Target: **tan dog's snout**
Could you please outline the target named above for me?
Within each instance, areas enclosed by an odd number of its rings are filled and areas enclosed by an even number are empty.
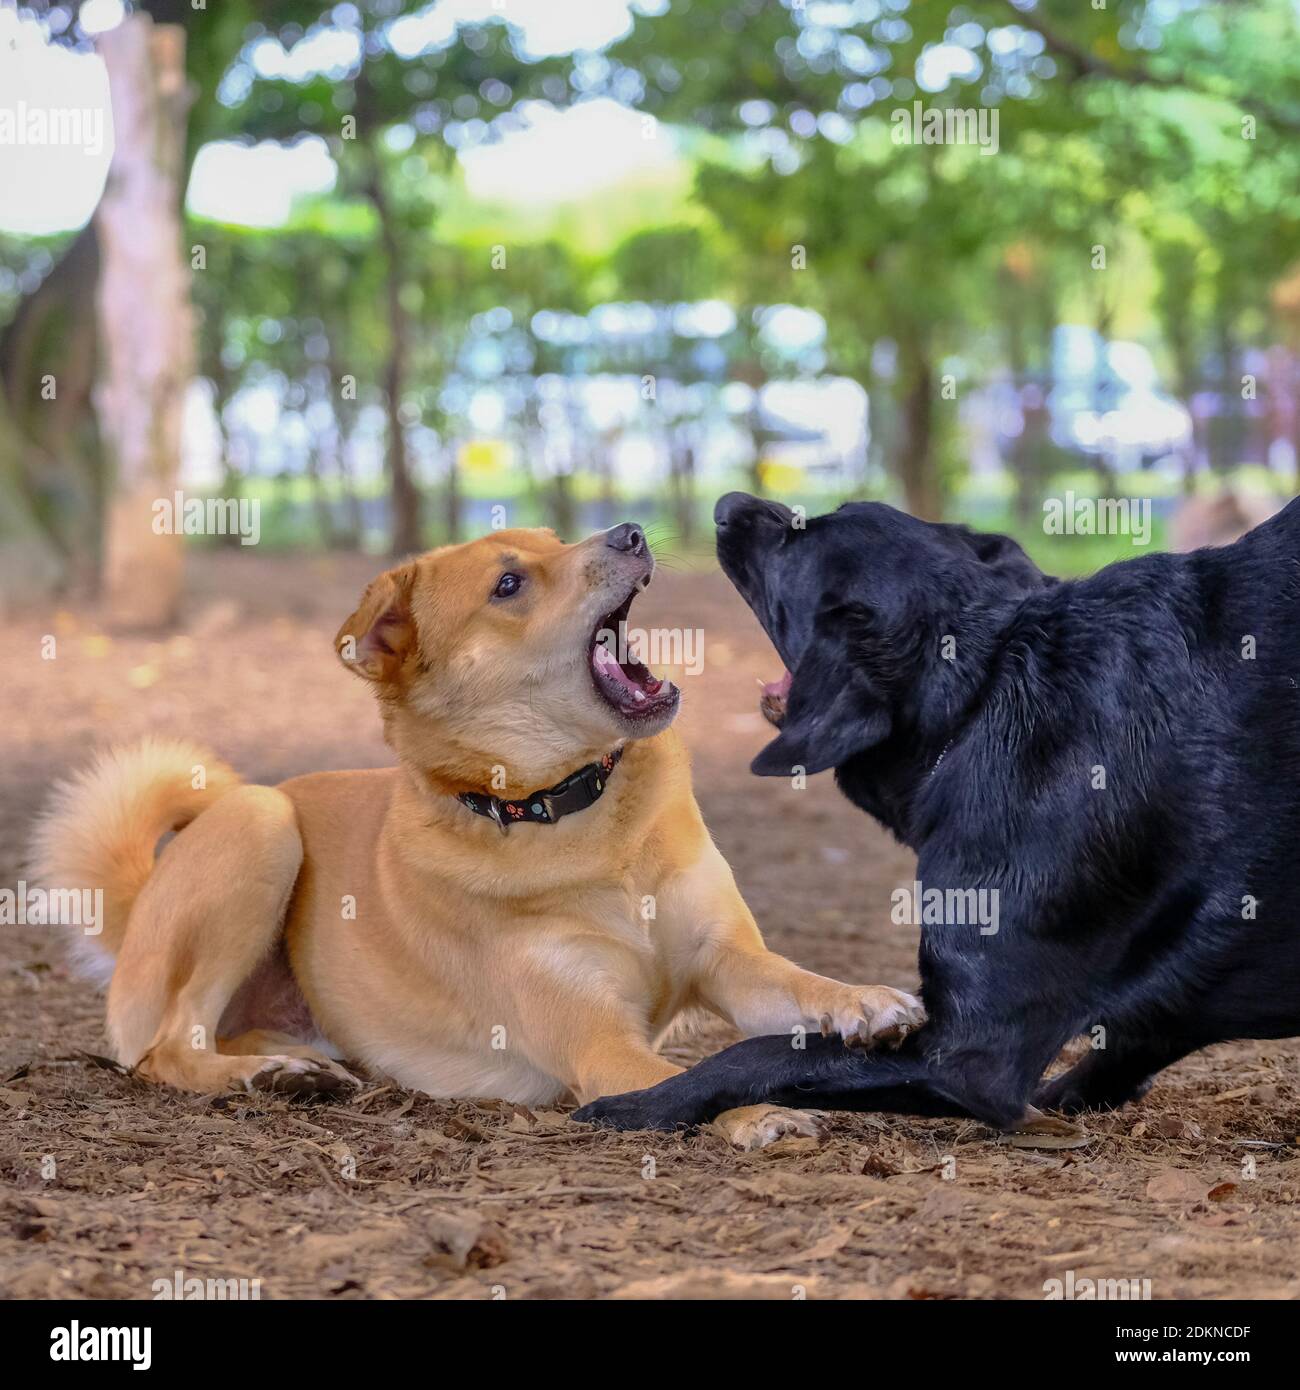
[[[633,523],[622,523],[605,533],[604,539],[606,547],[616,552],[638,558],[649,557],[649,551],[645,536],[644,530]]]
[[[612,597],[615,602],[621,601],[630,585],[639,590],[645,588],[654,573],[655,561],[643,527],[631,522],[624,522],[602,533],[595,533],[582,547],[588,550],[583,576],[591,593],[600,593],[602,598]]]

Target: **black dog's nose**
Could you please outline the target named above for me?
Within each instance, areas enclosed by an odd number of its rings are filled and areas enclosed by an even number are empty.
[[[754,504],[757,500],[749,494],[739,491],[733,491],[722,496],[715,505],[714,512],[715,527],[722,528],[733,522],[737,514],[745,508]]]
[[[623,523],[608,531],[606,535],[606,545],[615,550],[641,556],[646,552],[645,534],[641,528],[631,523]]]
[[[773,521],[786,525],[790,523],[793,513],[789,507],[777,501],[758,497],[736,490],[722,496],[715,505],[714,512],[715,526],[720,529],[739,525],[744,522],[755,523]]]
[[[787,527],[792,524],[795,514],[790,507],[778,501],[756,497],[745,492],[735,491],[724,495],[715,503],[714,514],[715,525],[720,531],[734,526],[738,531],[743,523],[754,525],[775,522]]]

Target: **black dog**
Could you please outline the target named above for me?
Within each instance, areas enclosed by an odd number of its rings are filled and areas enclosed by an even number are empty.
[[[997,894],[997,932],[953,920],[923,925],[919,969],[930,1022],[893,1053],[850,1051],[838,1039],[769,1037],[744,1041],[647,1091],[597,1100],[575,1116],[625,1128],[673,1128],[751,1102],[973,1116],[1001,1128],[1020,1123],[1029,1104],[1067,1110],[1118,1105],[1143,1093],[1155,1072],[1193,1050],[1230,1038],[1273,1038],[1300,1034],[1300,498],[1232,546],[1185,555],[1153,554],[1115,564],[1085,580],[1058,583],[1041,575],[1012,541],[924,523],[881,504],[851,504],[798,528],[787,507],[731,493],[715,509],[721,565],[758,616],[794,677],[781,733],[752,764],[764,776],[834,768],[840,789],[917,851],[923,896],[970,904],[972,888]],[[1094,1046],[1074,1068],[1046,1084],[1042,1074],[1066,1042],[1085,1032]]]

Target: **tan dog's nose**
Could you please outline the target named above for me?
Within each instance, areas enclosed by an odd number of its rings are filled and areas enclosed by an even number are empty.
[[[618,551],[640,556],[646,553],[646,545],[644,531],[633,523],[623,523],[607,531],[605,541],[607,546]]]

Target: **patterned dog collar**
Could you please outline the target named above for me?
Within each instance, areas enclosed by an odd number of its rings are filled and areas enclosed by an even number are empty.
[[[505,834],[514,823],[527,822],[554,824],[564,816],[588,808],[602,796],[609,776],[622,757],[621,748],[592,763],[584,766],[554,786],[518,799],[505,799],[477,793],[461,793],[456,798],[472,811],[493,820]]]

